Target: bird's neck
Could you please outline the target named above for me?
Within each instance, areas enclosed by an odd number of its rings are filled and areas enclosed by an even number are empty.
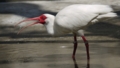
[[[51,35],[54,35],[54,26],[53,28],[54,24],[52,23],[48,25],[46,25],[47,32]]]
[[[54,33],[54,23],[55,17],[51,17],[53,18],[49,19],[45,25],[46,28],[48,33],[51,35],[54,35],[55,31]]]

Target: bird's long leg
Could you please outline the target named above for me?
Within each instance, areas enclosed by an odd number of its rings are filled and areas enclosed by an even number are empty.
[[[89,53],[89,44],[85,37],[83,36],[81,36],[85,44],[86,47],[87,57],[88,62],[90,58]]]
[[[76,51],[77,47],[77,43],[78,45],[76,34],[74,32],[74,46],[72,58],[73,58],[74,60]]]

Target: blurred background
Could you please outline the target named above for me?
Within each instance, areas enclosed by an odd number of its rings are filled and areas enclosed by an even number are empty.
[[[0,2],[10,2],[21,1],[37,1],[35,0],[1,0]],[[41,1],[55,1],[53,0],[38,0]]]

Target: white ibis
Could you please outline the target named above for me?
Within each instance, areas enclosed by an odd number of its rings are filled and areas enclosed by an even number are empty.
[[[35,24],[43,24],[46,28],[49,34],[54,35],[61,35],[66,34],[71,32],[72,34],[73,32],[74,38],[74,48],[72,57],[74,58],[75,56],[76,51],[77,47],[77,40],[76,35],[80,35],[82,38],[84,42],[86,47],[87,57],[88,61],[90,59],[89,52],[89,46],[88,42],[85,37],[84,34],[83,29],[84,31],[84,28],[88,26],[88,25],[99,21],[100,19],[105,18],[113,17],[117,17],[117,15],[113,10],[111,6],[107,5],[91,5],[77,4],[73,4],[75,5],[71,5],[67,7],[66,7],[60,11],[58,12],[56,16],[49,14],[43,14],[37,17],[31,18],[29,18],[20,22],[15,25],[17,25],[25,21],[36,20],[37,20],[37,22],[30,24],[22,28],[18,33],[19,33],[24,29]]]

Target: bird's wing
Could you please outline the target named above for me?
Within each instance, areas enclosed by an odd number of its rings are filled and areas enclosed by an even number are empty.
[[[72,31],[78,30],[84,27],[90,23],[90,22],[94,23],[94,22],[98,21],[98,19],[110,16],[111,17],[113,17],[117,15],[114,13],[110,13],[113,11],[111,7],[107,5],[80,5],[78,4],[76,5],[69,6],[60,11],[56,16],[55,23],[56,21],[57,25],[61,26],[62,28],[65,27],[63,28],[74,30]]]
[[[73,31],[78,30],[81,28],[82,28],[88,24],[90,22],[96,17],[100,14],[96,14],[91,12],[86,12],[78,11],[70,10],[71,11],[67,10],[67,11],[63,12],[65,11],[59,12],[61,13],[57,15],[55,20],[55,24],[56,24],[63,28],[69,29]]]

